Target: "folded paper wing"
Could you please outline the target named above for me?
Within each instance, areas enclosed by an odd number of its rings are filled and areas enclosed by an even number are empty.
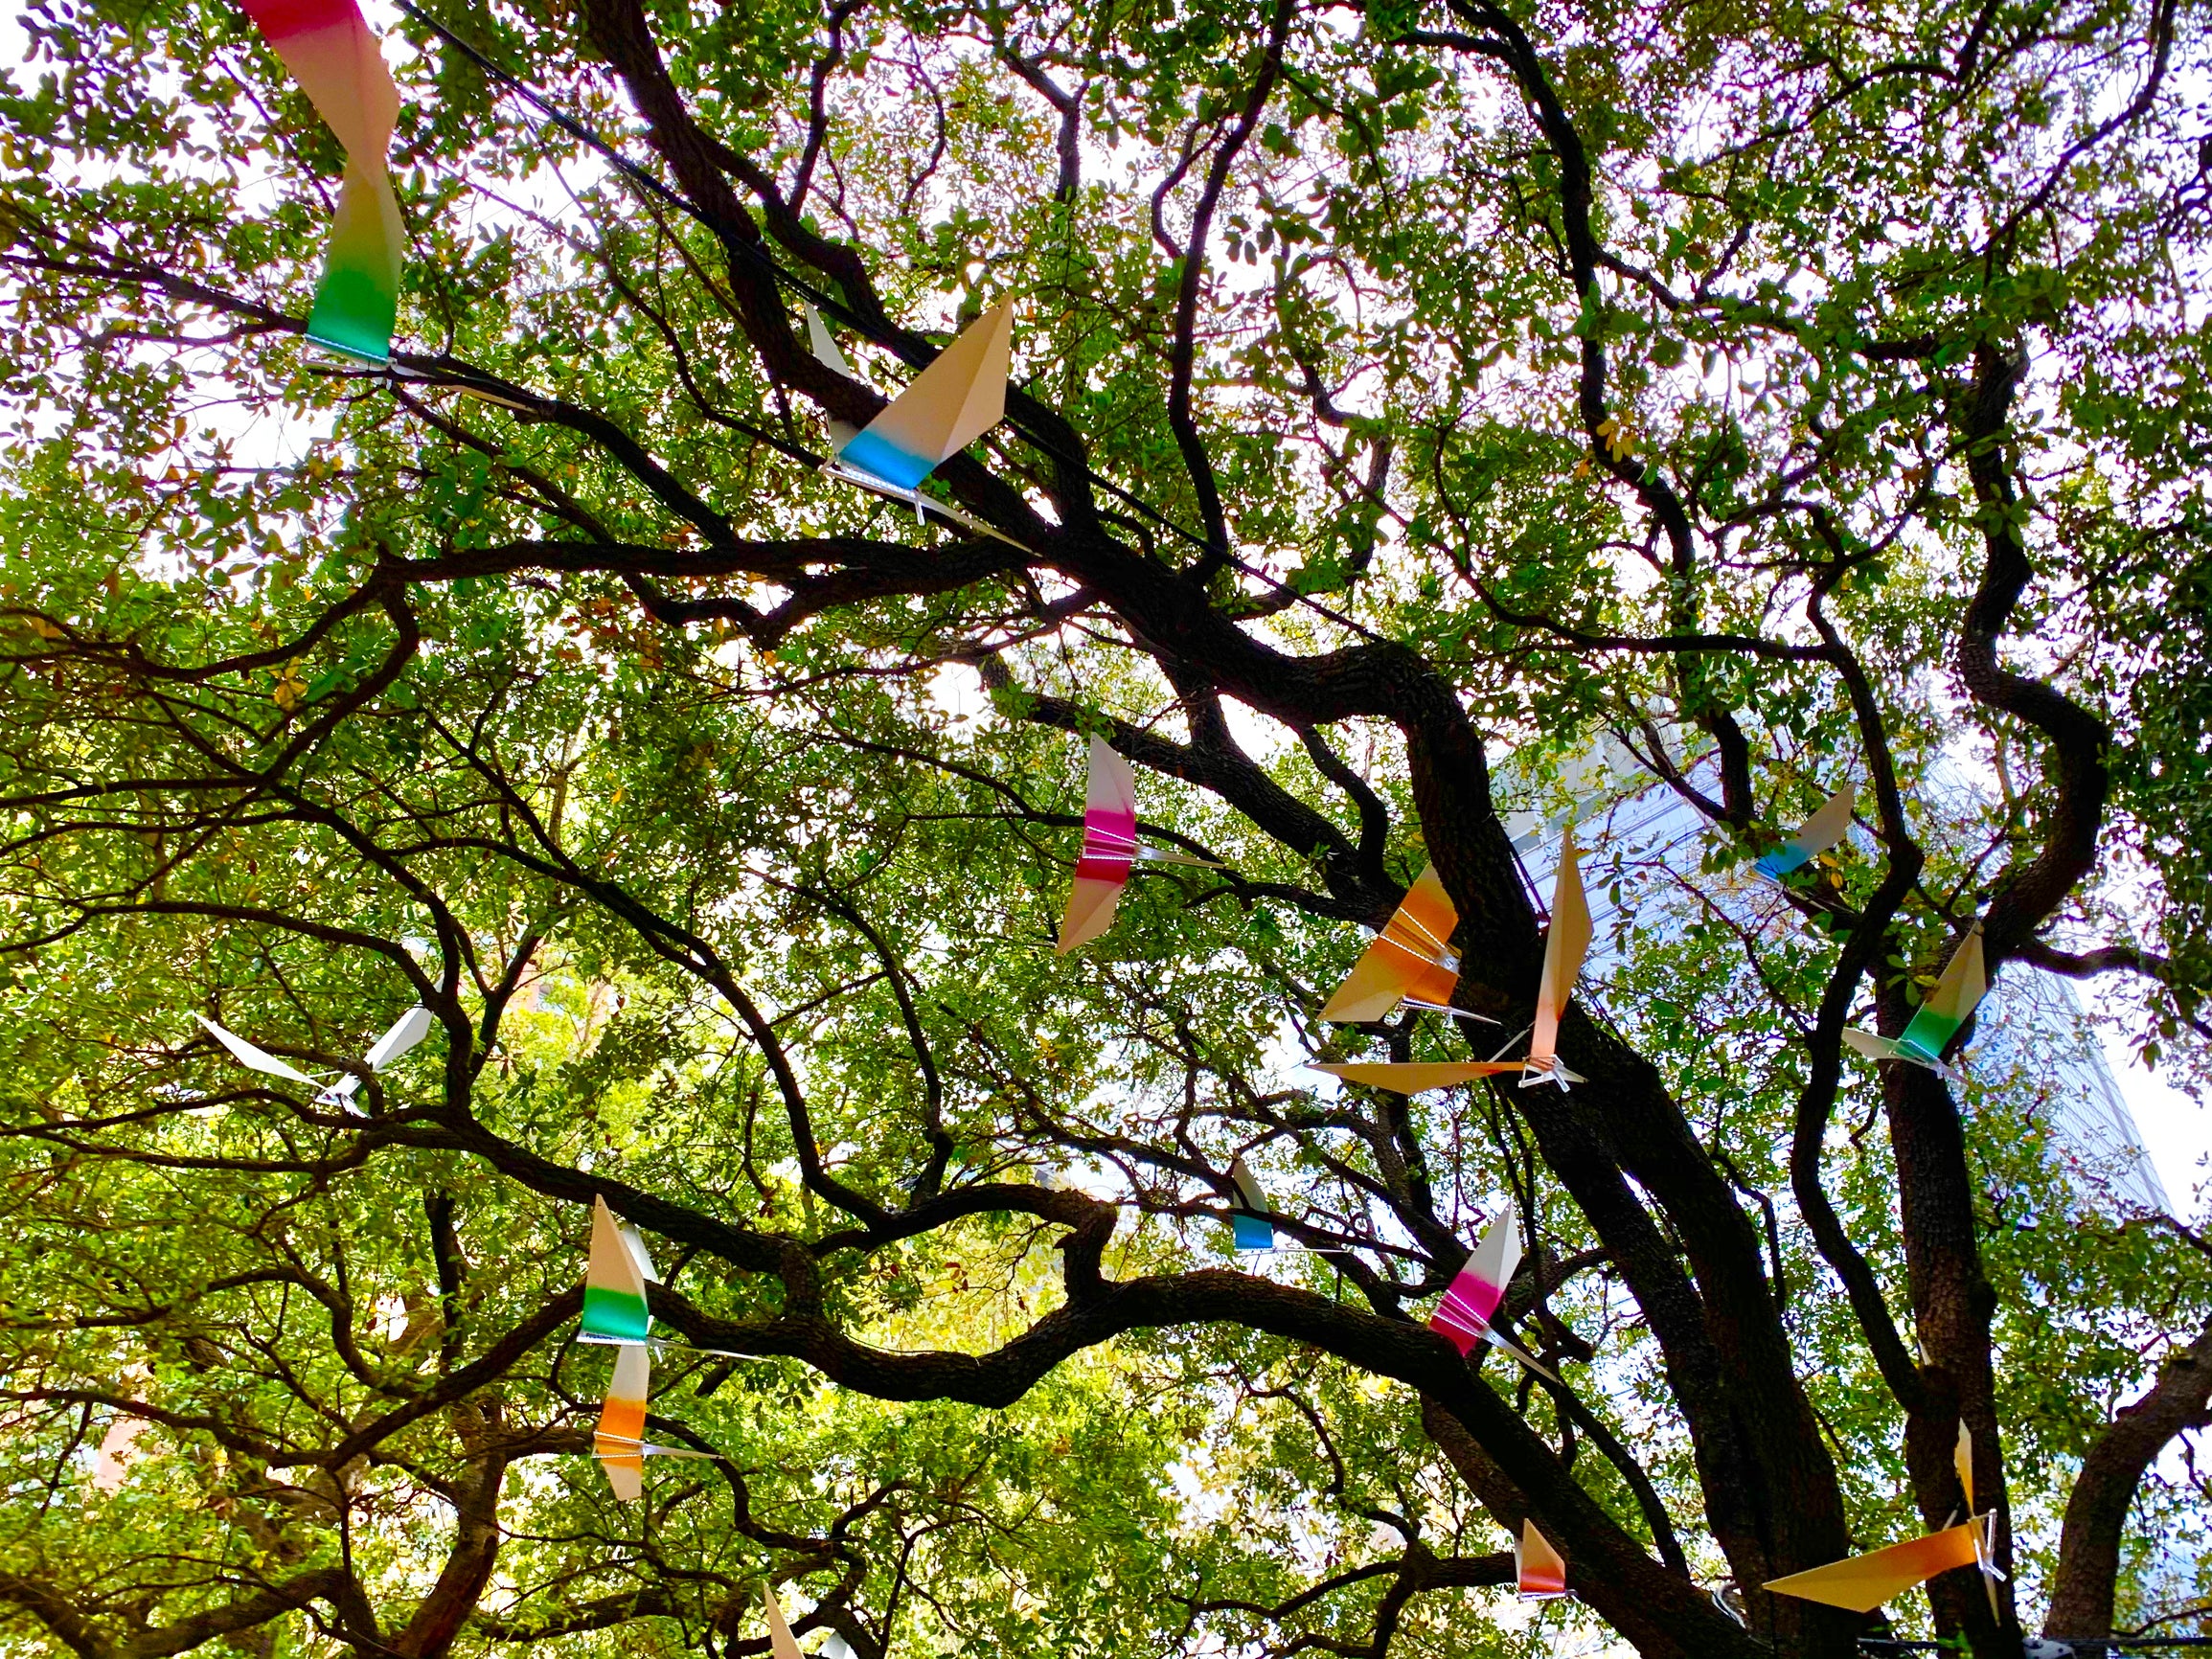
[[[619,1348],[610,1382],[594,1436],[594,1451],[616,1496],[624,1502],[635,1502],[642,1496],[643,1433],[650,1376],[650,1350],[642,1344]]]
[[[388,362],[395,323],[405,234],[385,159],[400,102],[397,89],[355,0],[241,0],[247,12],[344,148],[347,159],[331,240],[308,330],[308,339],[343,354],[378,365]]]
[[[1234,1246],[1238,1250],[1271,1250],[1274,1246],[1274,1233],[1270,1222],[1271,1205],[1263,1188],[1240,1155],[1232,1161],[1229,1173],[1242,1207],[1231,1215]]]
[[[1533,1519],[1525,1519],[1521,1534],[1515,1547],[1517,1596],[1523,1600],[1554,1599],[1565,1595],[1565,1563],[1562,1556],[1536,1527]]]
[[[1083,839],[1058,945],[1062,955],[1106,931],[1138,853],[1134,776],[1127,760],[1095,735],[1089,742]]]
[[[595,1199],[581,1333],[584,1342],[644,1345],[650,1338],[650,1322],[645,1292],[650,1263],[642,1261],[642,1243],[634,1247],[603,1197]]]
[[[692,1448],[671,1447],[645,1442],[643,1435],[650,1384],[650,1348],[640,1344],[619,1348],[609,1387],[594,1434],[593,1451],[618,1499],[635,1503],[642,1495],[643,1460],[647,1455],[709,1460],[713,1454]]]
[[[764,1585],[764,1608],[770,1642],[771,1659],[804,1659],[803,1650],[798,1647],[772,1587]]]
[[[379,1071],[420,1044],[428,1034],[432,1026],[432,1016],[426,1009],[419,1005],[407,1011],[370,1047],[363,1059],[372,1071]]]
[[[1986,993],[1988,987],[1981,927],[1978,920],[1951,957],[1937,981],[1900,1036],[1893,1040],[1853,1028],[1841,1034],[1844,1044],[1872,1058],[1904,1060],[1948,1075],[1942,1053]]]
[[[255,1071],[297,1081],[311,1086],[317,1086],[316,1079],[196,1012],[194,1016],[239,1063]]]
[[[1311,1069],[1334,1075],[1345,1080],[1410,1096],[1469,1082],[1486,1077],[1522,1073],[1525,1064],[1519,1060],[1467,1062],[1332,1062],[1313,1065]]]
[[[419,1005],[408,1011],[370,1047],[364,1057],[364,1064],[373,1072],[379,1071],[420,1044],[428,1034],[432,1027],[432,1017],[426,1009]],[[350,1102],[358,1091],[360,1079],[349,1074],[338,1080],[328,1092],[329,1098]]]
[[[1758,859],[1754,868],[1760,873],[1776,879],[1799,868],[1841,840],[1850,828],[1856,804],[1856,784],[1848,783],[1833,794],[1783,846]]]
[[[1533,1371],[1557,1380],[1552,1373],[1495,1331],[1492,1323],[1522,1253],[1515,1210],[1510,1198],[1504,1202],[1427,1322],[1429,1329],[1445,1336],[1464,1356],[1471,1353],[1478,1342],[1489,1342]]]
[[[838,443],[838,460],[897,489],[912,490],[936,467],[1003,420],[1011,347],[1012,300],[993,307],[962,332],[911,384],[864,428]],[[816,355],[823,355],[821,339],[814,342]]]
[[[1405,898],[1320,1011],[1322,1020],[1359,1024],[1382,1018],[1406,998],[1436,1005],[1448,1004],[1458,980],[1458,965],[1447,944],[1457,924],[1456,913],[1433,866],[1429,865],[1407,893]]]
[[[1865,1613],[1945,1571],[1979,1564],[1983,1554],[1979,1543],[1987,1517],[1978,1517],[1912,1541],[1767,1582],[1767,1590]]]
[[[1562,1085],[1580,1079],[1560,1062],[1556,1052],[1559,1025],[1571,996],[1592,936],[1592,922],[1579,868],[1571,824],[1563,836],[1555,884],[1534,1023],[1523,1086],[1548,1079]]]

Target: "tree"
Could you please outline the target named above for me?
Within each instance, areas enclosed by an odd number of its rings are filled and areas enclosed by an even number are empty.
[[[2208,165],[2187,100],[2206,41],[2172,0],[1843,8],[1190,5],[409,9],[385,41],[407,96],[395,156],[412,245],[392,370],[320,360],[299,338],[342,153],[241,15],[221,5],[44,3],[5,102],[9,390],[5,663],[9,1483],[0,1585],[17,1637],[96,1659],[293,1645],[418,1658],[521,1642],[764,1652],[758,1586],[783,1581],[855,1651],[1512,1651],[1503,1533],[1532,1517],[1564,1551],[1578,1602],[1643,1655],[1846,1654],[1869,1621],[1760,1589],[1765,1580],[1946,1523],[1963,1420],[2007,1581],[1953,1572],[1896,1614],[1984,1654],[2164,1617],[2201,1594],[2203,1491],[2161,1457],[2212,1398],[2212,1273],[2187,1228],[2083,1208],[2008,1084],[1845,1057],[1847,1022],[1894,1032],[1976,918],[1993,970],[2124,976],[2170,1059],[2202,1033],[2206,365],[2194,307]],[[1614,852],[1622,926],[1562,1034],[1576,1089],[1486,1085],[1421,1098],[1316,1088],[1300,1058],[1488,1054],[1494,1028],[1414,1011],[1339,1030],[1315,1011],[1426,858],[1457,907],[1458,1007],[1510,1033],[1529,1023],[1544,932],[1501,814],[1570,805],[1562,768],[1609,733],[1707,819],[1716,891],[1847,775],[1861,779],[1862,829],[1748,927],[1719,906],[1639,926],[1653,874]],[[1020,302],[1011,419],[930,485],[988,533],[906,511],[816,474],[828,419],[858,423],[965,319]],[[658,1356],[652,1435],[715,1456],[650,1469],[643,1507],[617,1505],[585,1456],[605,1359],[573,1344],[588,1206],[603,1194],[668,1257],[654,1317],[698,1349]],[[1221,864],[1142,873],[1099,945],[1054,955],[1091,734],[1137,765],[1147,830]],[[1502,1319],[1561,1378],[1457,1353],[1421,1319],[1509,1193],[1531,1242]],[[1256,1270],[1224,1249],[1241,1153],[1306,1255]],[[359,1109],[238,1069],[193,1011],[308,1069],[353,1067]],[[387,1074],[361,1071],[366,1041],[419,1000],[436,1034]],[[810,352],[800,300],[829,316],[867,383]],[[1992,781],[1963,806],[1925,787],[1943,766]]]

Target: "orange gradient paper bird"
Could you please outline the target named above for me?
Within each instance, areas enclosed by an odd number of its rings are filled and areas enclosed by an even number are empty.
[[[1944,1572],[1969,1566],[1980,1567],[1994,1615],[1997,1610],[1995,1581],[2002,1577],[1991,1557],[1988,1514],[1973,1514],[1973,1444],[1970,1431],[1962,1421],[1953,1459],[1967,1502],[1968,1518],[1924,1537],[1767,1582],[1765,1589],[1865,1614]]]
[[[1592,921],[1581,876],[1571,823],[1564,832],[1555,883],[1529,1055],[1521,1083],[1524,1088],[1548,1079],[1563,1090],[1572,1082],[1585,1080],[1564,1067],[1556,1053],[1558,1029],[1592,939]]]
[[[1350,1081],[1410,1095],[1461,1084],[1485,1077],[1520,1074],[1523,1088],[1548,1079],[1562,1089],[1585,1079],[1564,1066],[1556,1053],[1558,1028],[1591,941],[1592,927],[1570,826],[1563,842],[1555,885],[1529,1052],[1524,1058],[1455,1062],[1327,1062],[1311,1067]],[[1401,998],[1411,1006],[1441,1006],[1456,983],[1457,960],[1442,950],[1442,941],[1456,924],[1456,915],[1438,883],[1425,895],[1435,875],[1432,866],[1322,1012],[1322,1018],[1354,1021],[1381,1018]],[[1427,1001],[1394,989],[1400,984],[1439,991]],[[1436,940],[1434,953],[1417,958],[1415,941]],[[1398,940],[1392,938],[1410,910],[1414,915]]]
[[[1137,840],[1134,775],[1127,760],[1095,735],[1089,740],[1083,838],[1057,948],[1060,955],[1103,935],[1110,926],[1124,887],[1137,860],[1220,868],[1210,861],[1144,845]]]
[[[642,1343],[619,1347],[609,1387],[594,1434],[593,1450],[618,1500],[635,1502],[642,1497],[643,1459],[649,1455],[708,1460],[712,1454],[693,1449],[663,1446],[648,1443],[643,1437],[650,1379],[650,1349]]]
[[[1517,1597],[1522,1600],[1548,1600],[1565,1596],[1565,1563],[1562,1557],[1537,1528],[1533,1519],[1525,1519],[1521,1534],[1515,1547]]]
[[[1425,867],[1399,907],[1319,1012],[1321,1020],[1343,1023],[1365,1023],[1383,1019],[1402,1002],[1447,1010],[1458,977],[1459,961],[1447,947],[1457,923],[1456,912],[1432,864]]]
[[[344,174],[325,269],[307,330],[309,340],[349,357],[380,366],[389,361],[406,235],[388,172],[387,152],[399,106],[399,93],[355,0],[242,0],[243,7],[347,152]]]

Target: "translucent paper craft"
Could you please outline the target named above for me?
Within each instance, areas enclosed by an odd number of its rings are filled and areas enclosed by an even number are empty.
[[[1445,1009],[1457,983],[1459,963],[1447,944],[1457,924],[1456,912],[1432,864],[1424,870],[1400,906],[1320,1011],[1323,1021],[1363,1023],[1383,1019],[1402,1001]]]
[[[663,1446],[643,1440],[650,1373],[650,1349],[642,1344],[619,1348],[610,1383],[594,1434],[593,1450],[618,1500],[635,1503],[642,1495],[643,1459],[648,1456],[665,1456],[708,1460],[713,1455],[694,1449]]]
[[[127,1467],[133,1457],[135,1443],[148,1425],[145,1420],[123,1416],[109,1425],[98,1446],[90,1481],[93,1489],[103,1493],[111,1493],[121,1489],[127,1477]]]
[[[1904,1031],[1894,1041],[1859,1029],[1846,1029],[1841,1040],[1856,1051],[1874,1059],[1895,1059],[1916,1064],[1950,1079],[1956,1073],[1941,1059],[1943,1051],[1988,991],[1981,927],[1977,920]]]
[[[1208,861],[1139,844],[1136,837],[1135,777],[1127,760],[1095,735],[1089,741],[1083,838],[1057,948],[1061,955],[1104,934],[1110,927],[1120,896],[1137,859],[1216,868]]]
[[[832,476],[913,505],[919,516],[932,511],[968,529],[1020,546],[1003,534],[955,507],[922,494],[918,487],[933,470],[1003,420],[1010,361],[1012,301],[1005,301],[969,326],[862,430],[834,420],[830,424],[834,458],[824,468]],[[860,379],[811,306],[805,311],[810,349],[818,360],[849,379]]]
[[[1556,1381],[1553,1374],[1494,1331],[1492,1323],[1521,1255],[1515,1209],[1510,1199],[1503,1202],[1466,1263],[1447,1290],[1427,1323],[1429,1329],[1445,1336],[1464,1355],[1470,1355],[1478,1343],[1488,1341],[1532,1370]]]
[[[772,1587],[764,1585],[764,1608],[770,1642],[771,1659],[804,1659],[803,1651],[796,1643]]]
[[[308,327],[308,339],[344,355],[380,366],[388,362],[395,323],[405,234],[385,160],[399,104],[399,94],[355,0],[242,0],[243,7],[344,148],[347,160],[326,266]]]
[[[1549,1079],[1562,1089],[1585,1079],[1561,1063],[1556,1052],[1558,1027],[1587,950],[1592,930],[1570,826],[1564,838],[1555,886],[1529,1053],[1524,1059],[1462,1062],[1328,1062],[1311,1067],[1345,1079],[1411,1095],[1493,1076],[1520,1074],[1523,1088]],[[1431,866],[1322,1011],[1323,1019],[1361,1021],[1382,1018],[1401,999],[1413,1006],[1445,1008],[1456,981],[1459,962],[1442,947],[1457,919]],[[1433,999],[1417,998],[1404,988],[1435,992]]]
[[[1533,1519],[1525,1519],[1521,1534],[1515,1547],[1517,1596],[1522,1600],[1542,1600],[1557,1599],[1565,1595],[1565,1562],[1561,1555],[1536,1527]]]
[[[364,1064],[373,1072],[378,1071],[421,1043],[432,1029],[432,1016],[424,1007],[418,1005],[408,1011],[372,1045],[364,1057]],[[359,1088],[359,1079],[348,1074],[339,1079],[327,1093],[325,1098],[342,1102],[351,1101]]]
[[[1856,801],[1856,784],[1848,783],[1833,794],[1783,846],[1760,857],[1754,867],[1759,873],[1778,880],[1837,843],[1850,829]]]
[[[1580,874],[1571,823],[1564,831],[1555,883],[1530,1049],[1521,1086],[1525,1088],[1547,1078],[1563,1090],[1572,1082],[1585,1080],[1561,1063],[1555,1051],[1559,1025],[1571,995],[1592,937],[1592,921]]]
[[[583,1342],[641,1345],[650,1341],[650,1320],[645,1284],[655,1278],[640,1239],[618,1221],[603,1197],[595,1197],[581,1333]]]
[[[318,1086],[316,1079],[196,1012],[194,1016],[233,1057],[249,1069],[297,1081],[309,1086]]]
[[[1231,1214],[1234,1247],[1240,1251],[1266,1251],[1274,1249],[1274,1231],[1268,1219],[1271,1210],[1266,1194],[1240,1155],[1233,1160],[1229,1172],[1231,1181],[1237,1191],[1240,1207]]]
[[[1864,1613],[1944,1572],[1966,1566],[1980,1567],[1993,1613],[1997,1611],[1995,1580],[2002,1577],[1990,1555],[1987,1514],[1973,1514],[1971,1433],[1962,1421],[1954,1460],[1969,1511],[1966,1520],[1917,1539],[1767,1582],[1765,1589]]]

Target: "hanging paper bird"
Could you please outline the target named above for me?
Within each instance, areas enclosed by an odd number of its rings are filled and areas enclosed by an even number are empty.
[[[1972,1435],[1962,1420],[1954,1451],[1954,1466],[1967,1502],[1967,1519],[1920,1538],[1767,1582],[1767,1590],[1865,1613],[1943,1572],[1971,1565],[1980,1568],[1993,1615],[1999,1611],[1995,1582],[2004,1576],[1994,1564],[1989,1538],[1989,1515],[1974,1513]]]
[[[1428,1328],[1445,1336],[1464,1355],[1471,1354],[1477,1344],[1487,1341],[1539,1375],[1558,1380],[1552,1373],[1496,1332],[1491,1325],[1521,1256],[1515,1208],[1510,1198],[1504,1200],[1459,1274],[1454,1278],[1428,1322]]]
[[[1311,1067],[1348,1080],[1411,1095],[1493,1076],[1520,1074],[1523,1088],[1548,1079],[1563,1090],[1584,1079],[1562,1063],[1556,1052],[1558,1028],[1589,946],[1592,927],[1570,825],[1563,839],[1555,884],[1529,1052],[1523,1058],[1460,1062],[1327,1062]],[[1321,1013],[1326,1020],[1359,1021],[1381,1018],[1402,1000],[1412,1006],[1444,1007],[1457,982],[1458,961],[1442,948],[1457,918],[1431,866]],[[1408,994],[1412,989],[1433,993],[1425,1001]]]
[[[1124,887],[1137,860],[1218,868],[1214,862],[1144,845],[1136,837],[1135,778],[1128,761],[1099,737],[1089,739],[1083,838],[1059,940],[1058,952],[1061,955],[1104,934],[1110,926]]]
[[[1754,866],[1759,873],[1776,880],[1801,867],[1841,840],[1851,827],[1856,801],[1856,784],[1848,783],[1838,789],[1781,847],[1759,857]]]
[[[1846,1029],[1841,1034],[1844,1043],[1870,1058],[1904,1060],[1950,1079],[1956,1079],[1956,1070],[1943,1061],[1942,1053],[1986,993],[1988,986],[1980,921],[1976,921],[1950,958],[1941,975],[1900,1036],[1893,1040],[1863,1030]]]

